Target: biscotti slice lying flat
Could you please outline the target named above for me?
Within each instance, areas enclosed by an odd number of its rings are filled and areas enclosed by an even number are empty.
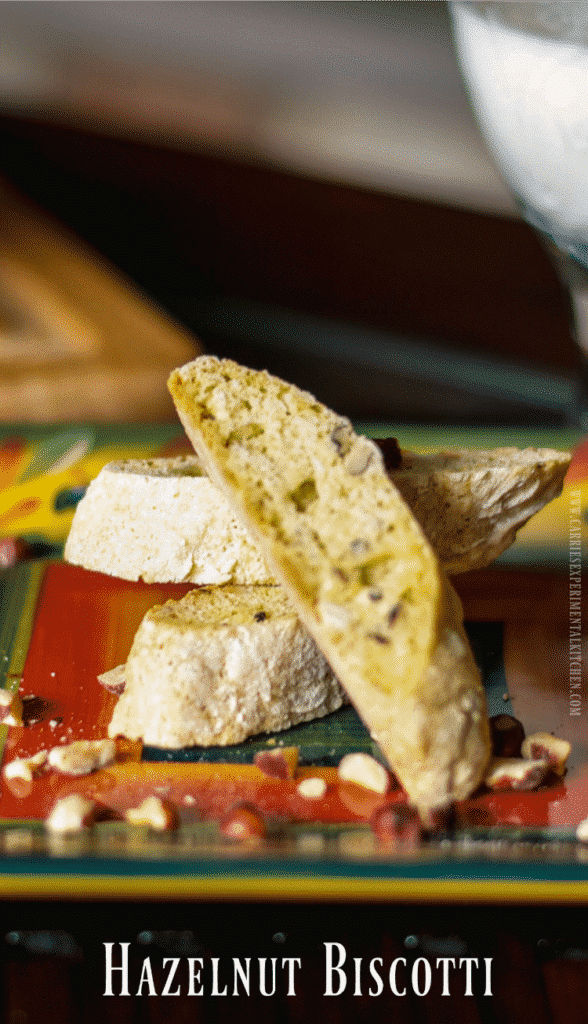
[[[107,464],[93,480],[76,510],[64,551],[65,560],[85,568],[131,580],[150,582],[192,582],[198,584],[266,584],[275,582],[260,553],[234,515],[225,498],[206,475],[196,455],[183,457],[117,461]],[[505,448],[486,451],[440,453],[423,457],[402,451],[399,466],[387,471],[422,527],[447,572],[455,573],[488,565],[512,543],[520,526],[560,492],[570,455],[550,450]]]
[[[234,744],[260,732],[274,732],[322,716],[340,707],[346,698],[329,665],[295,613],[282,587],[273,586],[235,587],[196,588],[179,600],[171,600],[148,611],[138,628],[125,668],[112,671],[124,676],[124,690],[118,699],[108,731],[111,737],[121,734],[131,739],[142,738],[145,744],[167,748]]]
[[[185,429],[212,480],[222,489],[275,573],[425,822],[456,799],[465,798],[480,782],[490,753],[483,687],[463,630],[460,604],[419,525],[386,474],[379,448],[354,433],[349,422],[316,401],[313,396],[263,372],[249,370],[229,361],[203,356],[170,375],[169,387]]]
[[[446,572],[453,574],[487,566],[514,542],[518,530],[545,505],[560,494],[571,458],[570,454],[549,449],[496,448],[492,450],[455,451],[424,456],[403,452],[401,467],[391,471],[391,478],[409,506],[436,552]]]
[[[197,584],[251,584],[272,582],[261,554],[232,513],[224,497],[204,473],[196,457],[182,456],[168,459],[130,460],[109,463],[90,484],[86,493],[78,504],[64,550],[64,559],[84,568],[131,580],[142,579],[146,582],[191,582]]]

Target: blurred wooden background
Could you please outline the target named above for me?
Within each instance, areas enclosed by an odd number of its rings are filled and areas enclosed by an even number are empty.
[[[0,366],[0,418],[157,418],[174,413],[162,398],[161,377],[169,365],[181,362],[200,340],[209,351],[265,367],[309,389],[340,412],[362,419],[434,421],[433,422],[561,422],[561,411],[524,403],[491,388],[470,390],[459,378],[449,383],[419,376],[420,353],[435,345],[447,367],[459,358],[502,360],[502,375],[507,384],[511,366],[553,375],[555,381],[573,382],[579,362],[570,334],[565,298],[554,271],[532,229],[509,215],[494,215],[289,173],[260,163],[110,136],[79,127],[12,117],[0,117],[0,170],[16,187],[68,227],[64,237],[50,221],[54,239],[60,239],[61,257],[55,257],[55,301],[70,312],[69,326],[85,324],[76,341],[63,344],[80,347],[74,365],[69,351],[74,383],[58,410],[41,388],[35,389],[33,407],[10,400],[10,372]],[[312,348],[312,329],[307,329],[311,347],[298,350],[295,323],[288,343],[271,345],[271,310],[307,316],[326,324],[336,338],[338,323],[352,332],[374,331],[376,338],[400,338],[408,355],[404,366],[391,356],[377,367],[323,349],[319,335]],[[233,335],[226,327],[212,330],[215,305],[229,299],[259,305],[268,325],[269,342]],[[83,374],[90,366],[88,346],[104,336],[102,360],[110,369],[96,380]],[[60,258],[63,264],[63,238],[68,238],[71,273],[57,270]],[[133,280],[155,305],[149,306],[128,285]],[[20,235],[21,259],[27,249],[26,231]],[[27,368],[26,381],[36,380],[34,367]],[[71,230],[85,241],[71,243]],[[143,399],[152,385],[153,401]],[[46,258],[43,272],[53,272]]]

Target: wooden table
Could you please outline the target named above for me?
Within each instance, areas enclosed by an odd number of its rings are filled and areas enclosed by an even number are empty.
[[[164,384],[171,370],[199,352],[199,342],[146,297],[104,258],[4,180],[0,180],[0,420],[6,422],[155,421],[174,418],[173,404]]]

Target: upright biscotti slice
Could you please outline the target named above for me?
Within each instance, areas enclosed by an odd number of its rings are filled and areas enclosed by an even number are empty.
[[[132,580],[151,582],[192,582],[198,584],[266,584],[274,582],[260,552],[236,518],[224,496],[206,475],[196,455],[172,458],[132,459],[108,463],[90,484],[75,513],[64,551],[65,560],[85,568]],[[487,565],[514,541],[519,526],[560,492],[570,455],[550,450],[505,448],[486,451],[440,453],[422,456],[396,450],[398,466],[386,469],[430,541],[446,571],[455,573]],[[388,448],[391,442],[375,442]]]
[[[386,474],[379,448],[354,433],[349,422],[316,401],[313,396],[264,372],[249,370],[229,361],[203,356],[171,374],[169,384],[180,418],[212,480],[222,489],[290,596],[299,615],[315,639],[424,820],[429,820],[433,811],[468,795],[481,780],[488,758],[489,740],[483,688],[463,630],[460,605],[421,529]]]
[[[133,739],[142,738],[144,743],[166,748],[234,744],[258,733],[279,731],[337,710],[346,698],[327,662],[294,611],[282,587],[275,586],[195,588],[179,600],[171,600],[148,611],[138,628],[124,671],[124,689],[116,705],[108,730],[111,737],[121,734]]]

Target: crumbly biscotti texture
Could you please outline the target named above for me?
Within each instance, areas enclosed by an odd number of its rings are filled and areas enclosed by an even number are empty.
[[[545,505],[560,494],[571,458],[570,454],[549,449],[496,448],[491,450],[457,451],[420,456],[403,451],[401,468],[391,471],[391,478],[409,506],[436,552],[446,572],[453,574],[487,566],[514,542],[518,530]]]
[[[457,799],[465,798],[480,782],[490,753],[484,690],[463,629],[460,605],[419,525],[387,475],[377,445],[355,434],[350,423],[299,389],[267,374],[207,355],[173,372],[168,385],[185,429],[212,480],[222,489],[240,519],[260,546],[272,571],[276,574],[424,821]]]
[[[111,737],[121,734],[162,748],[234,744],[258,733],[279,731],[337,710],[347,698],[321,652],[297,616],[282,587],[275,586],[195,588],[179,600],[171,600],[148,611],[138,629],[124,670],[125,688],[117,702],[108,730]]]
[[[169,459],[129,460],[108,463],[90,484],[75,513],[64,551],[66,561],[96,571],[126,579],[153,582],[191,582],[195,584],[242,584],[273,583],[262,555],[232,513],[224,497],[204,473],[196,457],[181,456]]]
[[[151,582],[192,582],[198,584],[270,584],[275,582],[257,546],[236,519],[226,499],[205,474],[197,455],[111,462],[100,471],[76,509],[64,553],[66,560],[88,569],[127,579]],[[488,565],[514,541],[518,529],[561,490],[570,455],[546,449],[501,448],[488,451],[455,452],[421,456],[403,451],[401,467],[387,471],[426,534],[447,573],[456,573]]]

